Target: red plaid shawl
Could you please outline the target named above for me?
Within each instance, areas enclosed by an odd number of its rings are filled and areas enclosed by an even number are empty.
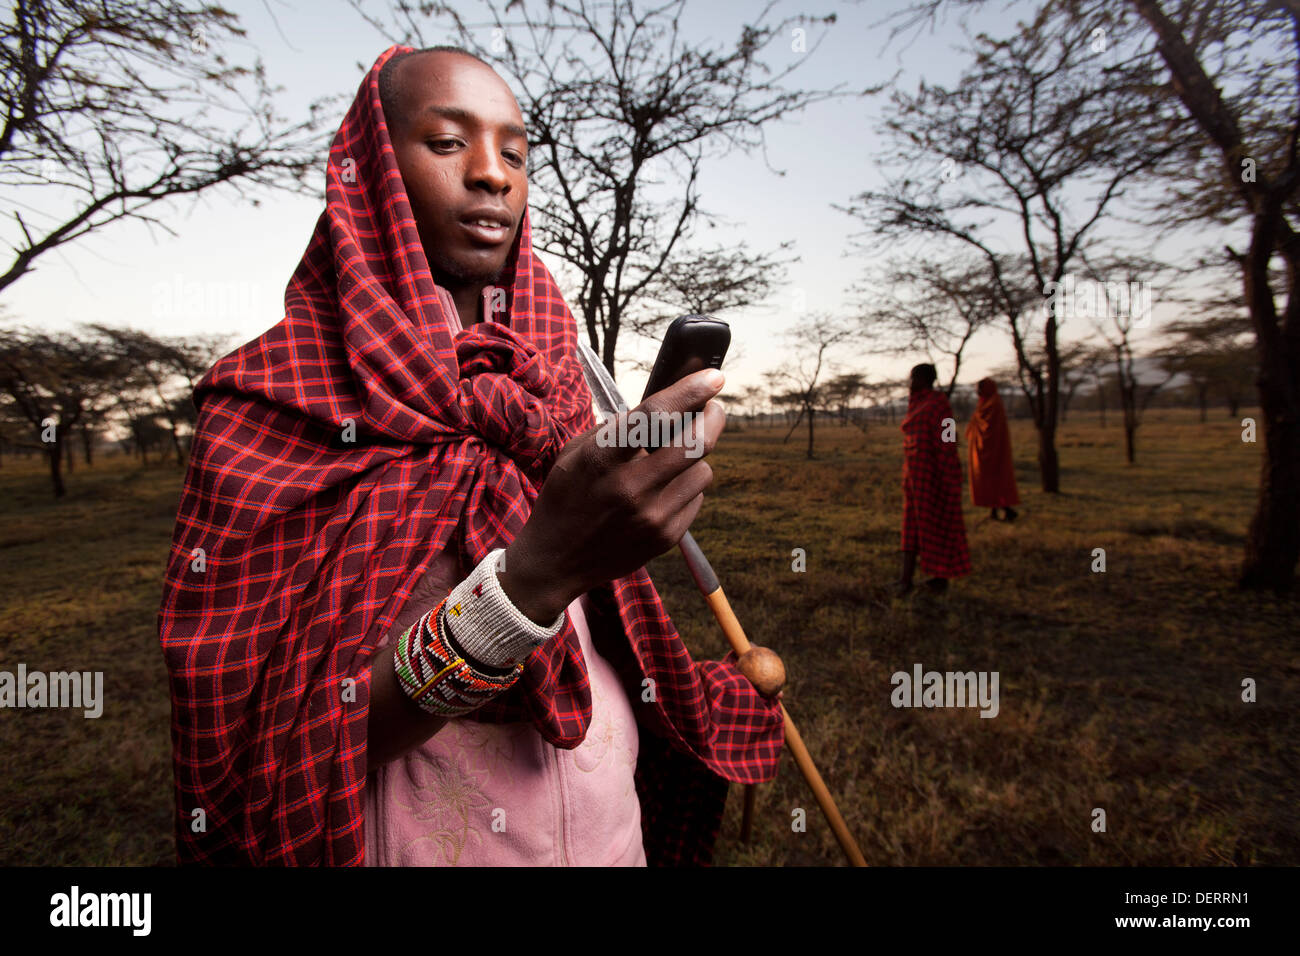
[[[934,388],[912,393],[901,428],[904,434],[904,463],[903,476],[904,514],[902,532],[902,550],[919,552],[918,559],[923,571],[934,576],[948,578],[970,574],[971,567],[962,510],[962,472],[957,450],[955,420],[952,425],[953,441],[944,441],[945,419],[954,419],[951,406],[945,393]]]
[[[358,864],[364,860],[362,817],[370,663],[402,606],[435,555],[453,541],[465,567],[511,541],[522,525],[560,448],[595,423],[576,353],[576,325],[545,265],[533,255],[526,215],[506,265],[505,314],[454,334],[437,295],[383,120],[376,77],[394,46],[369,71],[330,149],[325,210],[286,292],[284,321],[217,363],[194,391],[199,416],[167,569],[158,628],[171,682],[178,855],[183,862]],[[672,814],[666,801],[690,799],[678,786],[717,797],[719,781],[760,782],[774,778],[782,740],[781,714],[728,662],[693,663],[644,569],[593,592],[593,629],[622,649],[639,718],[687,759],[654,747],[638,770],[650,862],[702,862],[721,808]],[[572,749],[584,739],[591,715],[590,686],[577,636],[569,624],[560,637],[534,652],[517,687],[475,716],[490,721],[529,720],[553,746]],[[654,680],[654,701],[642,704],[642,678]]]

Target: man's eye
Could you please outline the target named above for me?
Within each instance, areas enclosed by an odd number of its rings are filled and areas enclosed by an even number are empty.
[[[431,149],[441,152],[447,152],[458,147],[459,143],[455,140],[432,140],[427,142]]]
[[[525,157],[516,151],[508,150],[502,154],[512,163],[519,166],[523,165],[525,161]]]

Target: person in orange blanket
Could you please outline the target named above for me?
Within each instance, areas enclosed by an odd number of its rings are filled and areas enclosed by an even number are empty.
[[[946,590],[949,578],[970,574],[971,567],[961,504],[962,473],[957,451],[954,416],[947,395],[933,388],[938,373],[933,365],[921,364],[912,368],[908,409],[901,426],[904,436],[903,498],[904,506],[902,533],[903,569],[895,590],[901,595],[910,592],[918,556],[923,570],[934,577],[925,583],[929,589],[939,592]]]
[[[1014,521],[1018,514],[1013,506],[1020,503],[1014,472],[1006,413],[995,383],[991,378],[984,378],[978,384],[978,406],[967,428],[972,499],[975,506],[990,508],[993,520]],[[1004,516],[998,516],[999,509],[1004,510]]]

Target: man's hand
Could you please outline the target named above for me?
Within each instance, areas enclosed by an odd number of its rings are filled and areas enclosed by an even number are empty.
[[[719,403],[710,401],[723,386],[722,373],[703,369],[646,398],[634,413],[693,413],[684,440],[648,453],[638,448],[600,447],[595,428],[571,440],[558,455],[524,528],[506,550],[505,569],[498,576],[503,590],[520,611],[539,624],[548,625],[577,597],[593,587],[630,573],[674,546],[683,536],[703,504],[703,491],[712,483],[712,470],[704,459],[715,447],[726,417]]]

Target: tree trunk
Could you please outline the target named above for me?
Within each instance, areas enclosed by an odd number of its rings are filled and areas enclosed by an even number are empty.
[[[808,411],[808,440],[807,455],[808,459],[814,458],[814,433],[815,409],[810,408]]]
[[[64,448],[65,466],[68,472],[71,473],[75,470],[75,458],[74,454],[75,448],[75,444],[71,437],[70,433],[68,438],[58,443]]]
[[[783,440],[783,444],[787,444],[803,417],[803,410],[801,407],[798,417],[794,419],[793,423]],[[787,420],[788,422],[792,413],[787,413]]]
[[[1132,377],[1131,365],[1126,365],[1122,356],[1117,363],[1117,373],[1120,377],[1119,387],[1125,437],[1126,461],[1130,465],[1135,463],[1135,443],[1134,439],[1137,426],[1137,383]]]
[[[1296,407],[1294,382],[1300,381],[1300,356],[1286,356],[1284,346],[1269,354],[1262,354],[1259,384],[1261,429],[1264,449],[1257,509],[1248,529],[1245,558],[1239,582],[1245,588],[1269,589],[1280,595],[1292,590],[1297,561],[1300,557],[1300,408]]]
[[[1057,323],[1055,315],[1049,315],[1046,325],[1045,345],[1047,372],[1047,392],[1040,420],[1040,448],[1039,457],[1042,491],[1050,493],[1060,493],[1059,459],[1055,444],[1059,407],[1060,361],[1057,343]]]
[[[1039,444],[1038,459],[1040,470],[1041,486],[1043,491],[1051,493],[1059,492],[1059,460],[1057,450],[1055,446],[1055,426],[1044,423],[1038,428]]]
[[[1288,416],[1279,406],[1278,395],[1265,395],[1265,387],[1261,384],[1261,424],[1265,444],[1257,509],[1249,527],[1245,559],[1239,582],[1243,588],[1268,588],[1279,594],[1290,592],[1294,582],[1294,572],[1300,553],[1300,417],[1294,411]]]
[[[1250,249],[1242,262],[1246,302],[1255,329],[1259,371],[1257,379],[1264,449],[1257,509],[1248,530],[1245,558],[1239,582],[1243,588],[1269,589],[1280,595],[1290,592],[1300,551],[1300,334],[1300,288],[1296,287],[1300,265],[1292,253],[1287,258],[1288,293],[1285,320],[1279,322],[1268,270],[1281,211],[1275,207],[1256,217]]]
[[[175,450],[177,463],[180,465],[185,465],[185,460],[178,433],[175,422],[170,422],[170,428],[171,436]]]
[[[81,430],[85,465],[89,466],[93,466],[93,430],[87,426],[83,426]]]
[[[61,467],[63,455],[63,450],[59,441],[48,443],[47,454],[55,498],[62,498],[66,493],[61,471]]]

